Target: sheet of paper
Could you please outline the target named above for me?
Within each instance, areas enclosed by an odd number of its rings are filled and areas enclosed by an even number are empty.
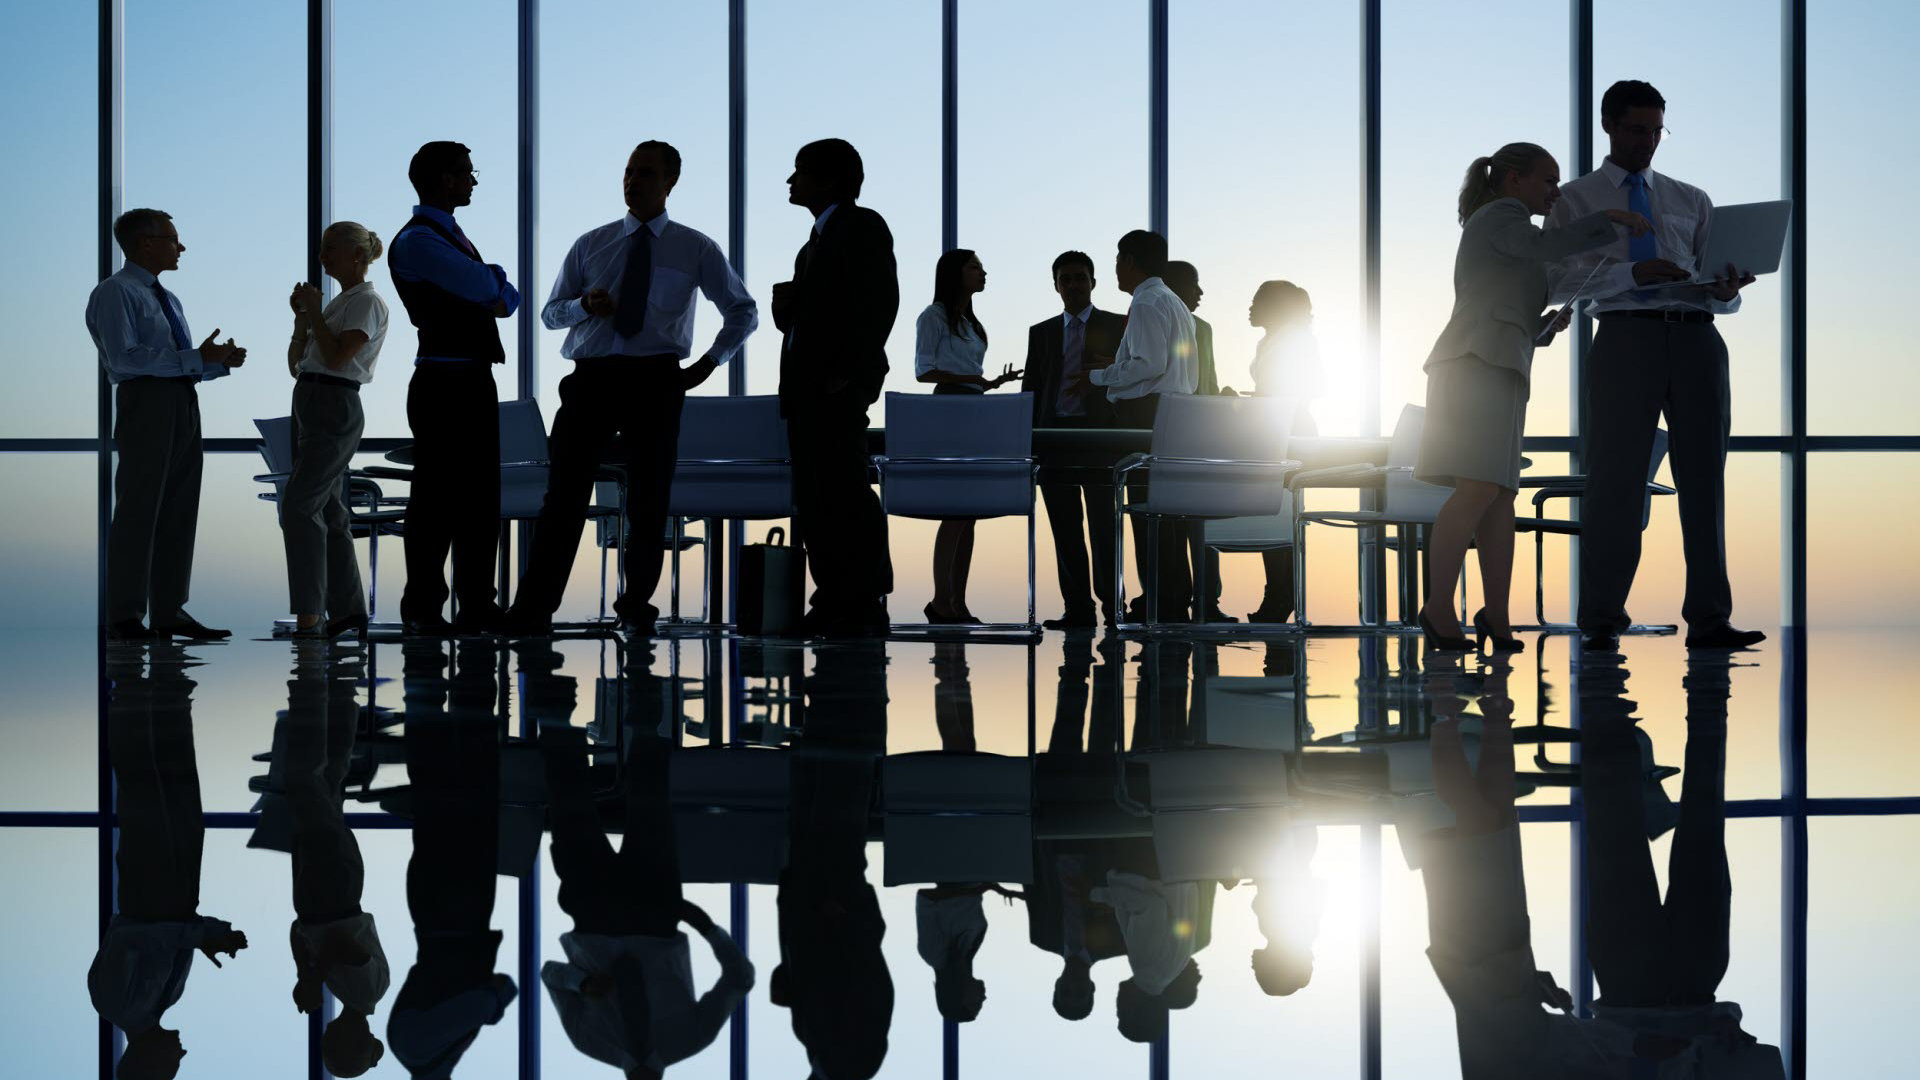
[[[1603,256],[1588,273],[1565,306],[1570,307],[1588,298],[1588,291],[1601,269],[1616,260],[1609,256]],[[1547,329],[1543,329],[1534,339],[1536,345],[1546,344],[1552,337],[1550,322]]]

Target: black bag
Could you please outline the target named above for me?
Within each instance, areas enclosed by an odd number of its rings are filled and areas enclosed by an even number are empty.
[[[785,544],[785,529],[776,526],[769,530],[767,544],[747,544],[742,548],[736,605],[738,631],[742,636],[797,637],[803,606],[803,571],[801,551]]]

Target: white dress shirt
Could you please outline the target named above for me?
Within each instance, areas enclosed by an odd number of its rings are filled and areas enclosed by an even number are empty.
[[[184,921],[147,921],[114,915],[90,968],[87,981],[92,1004],[101,1016],[130,1036],[157,1026],[164,1012],[179,1001],[192,965],[195,950],[209,937],[229,933],[233,927],[223,920],[200,915]]]
[[[1109,871],[1106,885],[1090,891],[1091,900],[1111,906],[1120,927],[1134,981],[1146,994],[1159,995],[1182,972],[1193,955],[1200,886],[1195,882],[1158,882],[1133,873]]]
[[[116,385],[128,379],[149,376],[165,378],[196,376],[204,381],[229,374],[224,364],[204,362],[191,334],[183,308],[174,294],[164,292],[187,337],[188,348],[178,347],[156,289],[157,277],[139,266],[129,263],[92,289],[86,311],[86,323],[111,384]]]
[[[1255,395],[1286,397],[1302,407],[1322,396],[1324,389],[1324,374],[1316,337],[1309,326],[1295,326],[1266,333],[1257,344],[1251,371]]]
[[[303,355],[296,370],[350,379],[364,385],[372,380],[374,366],[387,333],[389,314],[387,306],[370,281],[364,281],[333,298],[322,311],[322,319],[336,338],[348,331],[359,330],[367,335],[368,340],[345,365],[338,369],[329,368],[320,354],[320,344],[316,336],[308,331]]]
[[[928,889],[916,893],[916,947],[921,958],[936,971],[955,965],[969,963],[979,951],[988,927],[984,914],[982,894],[971,892],[956,896],[934,897]]]
[[[688,936],[680,932],[668,937],[635,934],[614,936],[569,931],[560,937],[568,961],[547,961],[540,974],[570,1039],[583,1054],[627,1070],[646,1065],[661,1071],[710,1045],[754,982],[754,970],[729,934],[716,928],[701,932],[722,968],[717,983],[695,1002]],[[587,978],[595,974],[614,975],[616,961],[630,956],[640,969],[645,989],[617,985],[610,993],[594,996],[582,992]],[[626,1030],[619,994],[645,994],[651,1031],[644,1034]],[[644,1058],[637,1052],[650,1045],[651,1049]]]
[[[943,303],[935,302],[922,311],[916,322],[915,375],[919,378],[934,370],[965,376],[983,376],[987,343],[976,334],[970,320],[964,317],[960,320],[958,334],[949,328],[947,309]]]
[[[327,937],[337,927],[342,929],[369,958],[362,964],[330,966],[318,972],[328,990],[344,1005],[364,1015],[372,1016],[390,988],[391,978],[389,962],[371,914],[363,912],[345,919],[328,922],[308,922],[296,919],[290,929],[290,941],[307,957],[318,957]]]
[[[1570,300],[1602,258],[1614,260],[1594,277],[1583,294],[1594,299],[1587,312],[1594,316],[1612,311],[1676,309],[1728,314],[1739,310],[1740,296],[1726,302],[1713,298],[1704,286],[1680,286],[1649,291],[1643,298],[1633,295],[1639,288],[1633,278],[1628,233],[1621,229],[1613,242],[1565,259],[1548,269],[1549,303],[1558,306]],[[1700,269],[1718,273],[1722,268],[1697,268],[1698,257],[1706,245],[1712,211],[1711,199],[1698,188],[1649,169],[1644,170],[1657,245],[1656,257],[1668,260],[1690,272]],[[1627,210],[1630,191],[1626,180],[1630,174],[1608,157],[1599,168],[1562,186],[1561,196],[1548,217],[1546,228],[1559,228],[1594,213],[1612,209]]]
[[[1158,276],[1145,279],[1133,291],[1125,330],[1111,365],[1088,372],[1091,383],[1106,388],[1109,401],[1129,400],[1157,394],[1194,394],[1199,378],[1197,336],[1193,317],[1183,301]]]
[[[722,364],[730,359],[757,325],[757,306],[715,243],[704,234],[678,223],[663,212],[644,225],[632,214],[583,234],[568,252],[541,316],[548,329],[570,329],[560,352],[568,359],[621,355],[671,354],[683,360],[692,354],[696,288],[720,310],[724,323],[705,355]],[[629,338],[616,333],[613,316],[598,317],[588,314],[580,298],[593,288],[607,289],[617,300],[633,234],[643,226],[653,232],[651,281],[644,327]]]

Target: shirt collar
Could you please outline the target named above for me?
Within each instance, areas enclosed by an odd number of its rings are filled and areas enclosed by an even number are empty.
[[[150,286],[157,283],[157,276],[136,264],[129,261],[124,263],[121,272],[141,285]]]
[[[1626,185],[1627,179],[1631,174],[1609,157],[1603,160],[1601,170],[1607,177],[1612,185],[1617,188]],[[1650,188],[1654,177],[1654,171],[1649,167],[1639,173]]]
[[[1089,304],[1079,312],[1062,312],[1063,328],[1071,322],[1078,321],[1084,324],[1089,321],[1091,315],[1095,309],[1093,305]]]
[[[1137,297],[1142,290],[1163,289],[1168,289],[1163,280],[1160,276],[1155,275],[1144,279],[1136,288],[1134,293]]]
[[[817,233],[823,230],[826,223],[830,217],[837,209],[840,204],[836,203],[827,207],[817,216],[814,231]]]
[[[621,223],[623,236],[630,236],[644,224],[653,233],[656,238],[662,234],[670,220],[667,211],[663,210],[660,214],[643,223],[630,211],[624,215]]]
[[[439,224],[457,229],[457,224],[452,214],[434,207],[423,205],[416,205],[413,209],[415,216],[422,217]]]

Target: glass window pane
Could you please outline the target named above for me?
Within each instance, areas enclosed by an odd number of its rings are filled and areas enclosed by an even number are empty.
[[[1125,232],[1148,225],[1146,7],[1137,0],[1091,7],[1029,4],[1011,0],[961,3],[959,43],[959,246],[977,250],[990,279],[975,308],[989,334],[988,371],[995,374],[1006,364],[1025,366],[1026,328],[1062,311],[1052,287],[1051,263],[1064,250],[1084,250],[1095,262],[1095,307],[1124,313],[1130,298],[1113,283],[1114,246]],[[931,299],[934,266],[931,261],[902,264],[902,322],[909,326]],[[938,112],[914,123],[938,131]],[[909,352],[893,359],[895,370],[912,365]]]
[[[900,310],[888,346],[888,390],[917,391],[912,362],[913,320],[931,296],[932,270],[939,251],[941,171],[940,6],[929,1],[861,0],[836,5],[759,5],[750,11],[748,53],[752,121],[749,131],[747,284],[764,304],[773,284],[791,279],[795,253],[807,242],[812,222],[806,209],[788,204],[786,182],[799,146],[824,137],[846,138],[861,154],[866,178],[859,202],[881,213],[892,232],[901,288]],[[776,391],[781,338],[769,319],[748,344],[750,393],[767,394]],[[913,557],[896,546],[895,562]],[[878,403],[871,419],[880,424]]]
[[[1920,349],[1920,331],[1899,313],[1908,305],[1897,275],[1880,271],[1909,260],[1905,230],[1884,227],[1891,179],[1894,187],[1908,186],[1920,167],[1920,144],[1899,134],[1894,118],[1912,116],[1920,106],[1920,91],[1908,80],[1883,78],[1885,72],[1903,69],[1916,26],[1914,8],[1858,0],[1828,0],[1811,10],[1807,22],[1807,91],[1808,195],[1813,203],[1807,254],[1808,428],[1816,434],[1920,433],[1920,414],[1911,405],[1920,395],[1920,370],[1909,361]]]
[[[0,94],[15,105],[0,115],[0,141],[16,165],[0,173],[0,202],[9,208],[15,250],[29,257],[9,259],[0,268],[0,313],[9,328],[9,349],[20,365],[33,364],[33,392],[8,395],[0,407],[0,431],[8,437],[89,437],[95,434],[98,360],[82,319],[87,295],[97,280],[97,4],[9,4],[0,15]]]
[[[99,933],[96,910],[98,832],[92,829],[11,829],[0,835],[0,865],[6,865],[11,879],[33,885],[11,889],[5,915],[21,932],[14,934],[8,962],[9,1002],[4,1029],[9,1037],[9,1071],[17,1075],[74,1077],[98,1075],[98,1018],[90,1003],[85,976],[95,955]]]
[[[1813,874],[1809,885],[1806,1000],[1808,1076],[1893,1076],[1900,1070],[1888,1064],[1904,1058],[1907,1033],[1888,1006],[1909,994],[1905,977],[1920,960],[1920,940],[1911,931],[1914,910],[1920,903],[1920,878],[1889,866],[1920,839],[1920,819],[1905,817],[1814,819],[1807,827]]]
[[[152,207],[171,213],[186,251],[163,283],[181,299],[195,346],[215,330],[249,350],[249,365],[206,387],[200,396],[204,430],[208,436],[253,437],[252,418],[288,414],[291,384],[283,364],[292,320],[286,299],[292,283],[305,277],[307,154],[304,5],[208,0],[184,18],[175,3],[133,0],[126,7],[124,208]]]
[[[1608,151],[1608,138],[1601,129],[1598,106],[1602,94],[1616,79],[1633,78],[1651,82],[1667,100],[1666,123],[1671,130],[1654,159],[1654,169],[1702,188],[1718,206],[1780,198],[1780,20],[1778,0],[1768,0],[1744,6],[1738,19],[1727,19],[1724,11],[1645,0],[1602,0],[1594,7],[1594,161],[1600,163]],[[1743,291],[1741,311],[1716,321],[1730,353],[1734,434],[1777,434],[1781,432],[1780,365],[1781,296],[1778,275],[1768,275]],[[1709,49],[1664,49],[1649,46],[1648,34],[1656,30],[1663,41],[1713,42]]]
[[[1204,0],[1173,5],[1170,32],[1170,226],[1173,255],[1196,264],[1206,295],[1198,314],[1212,324],[1220,383],[1251,393],[1251,361],[1262,332],[1249,324],[1246,311],[1260,282],[1282,278],[1303,287],[1312,298],[1316,334],[1327,374],[1327,393],[1313,408],[1321,434],[1359,434],[1363,429],[1360,304],[1362,286],[1360,128],[1355,122],[1361,90],[1359,19],[1344,5],[1275,5],[1254,0]],[[1125,129],[1145,133],[1136,116]]]
[[[538,223],[538,280],[522,285],[535,316],[547,300],[566,254],[580,235],[625,214],[621,181],[626,160],[637,142],[654,138],[671,144],[682,156],[682,175],[668,202],[669,217],[709,236],[725,251],[728,243],[728,12],[725,4],[639,6],[617,0],[550,0],[540,6],[540,161]],[[581,62],[582,30],[603,38],[646,42],[646,110],[634,112],[635,74],[626,64]],[[538,329],[539,397],[549,426],[559,406],[558,383],[574,366],[559,353],[567,331]],[[692,356],[703,354],[721,325],[716,310],[702,298],[697,301]],[[726,393],[727,381],[724,368],[699,388],[698,393]],[[778,334],[764,312],[759,334]]]
[[[501,265],[528,301],[520,318],[535,318],[545,289],[519,279],[516,231],[518,165],[516,5],[510,0],[428,0],[399,6],[372,0],[335,0],[334,11],[335,53],[333,219],[359,221],[388,242],[405,223],[418,200],[407,178],[407,165],[418,147],[431,140],[455,140],[468,146],[480,180],[471,205],[457,212],[463,230],[487,261]],[[393,289],[389,265],[384,258],[369,275],[389,305],[392,318],[374,383],[363,394],[367,437],[409,437],[404,404],[418,337]],[[501,400],[518,397],[514,320],[502,320],[499,327],[508,360],[493,371]],[[289,275],[298,277],[304,264],[303,199],[291,226],[299,244]],[[276,286],[273,343],[284,349],[285,286]],[[283,40],[304,40],[303,19]],[[257,51],[279,57],[284,49],[264,47]]]
[[[1381,430],[1390,432],[1403,404],[1425,402],[1424,362],[1453,309],[1452,270],[1460,236],[1456,206],[1461,179],[1470,161],[1513,141],[1535,142],[1554,154],[1567,174],[1568,76],[1566,9],[1511,0],[1467,5],[1388,0],[1382,5],[1382,229]],[[1535,354],[1527,431],[1538,436],[1568,433],[1567,347],[1563,340]],[[1490,62],[1490,28],[1499,26],[1535,47],[1499,47],[1497,62]]]

